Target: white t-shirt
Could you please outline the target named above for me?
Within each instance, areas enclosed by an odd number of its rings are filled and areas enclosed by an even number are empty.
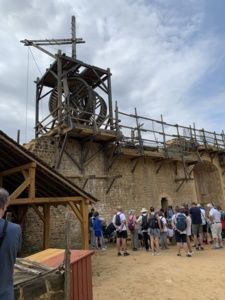
[[[200,208],[201,212],[202,225],[205,225],[206,223],[206,214],[204,209],[202,208]]]
[[[214,208],[211,208],[209,212],[209,216],[213,218],[213,222],[211,223],[220,223],[221,221],[221,214],[218,210],[213,207]]]
[[[115,227],[116,227],[116,231],[125,231],[127,230],[126,225],[124,221],[126,221],[126,218],[124,213],[122,212],[118,212],[113,216],[113,220],[112,221]],[[120,214],[118,215],[120,215],[121,225],[119,226],[118,227],[115,223],[116,219],[116,215]]]
[[[170,228],[168,228],[167,231],[167,236],[169,237],[173,237],[174,235],[174,230]]]
[[[163,226],[163,230],[161,231],[166,232],[167,232],[167,222],[165,217],[161,216],[160,219],[162,220]]]
[[[187,223],[187,227],[186,230],[187,236],[191,236],[191,230],[192,220],[190,216],[187,216],[186,219]]]

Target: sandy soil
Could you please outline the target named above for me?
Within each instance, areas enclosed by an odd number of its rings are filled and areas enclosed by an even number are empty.
[[[131,255],[126,257],[116,257],[117,252],[115,248],[109,248],[105,251],[96,251],[92,258],[93,276],[93,286],[94,300],[134,299],[175,300],[185,299],[198,300],[220,300],[225,299],[225,249],[213,250],[209,246],[203,251],[194,253],[192,258],[187,258],[183,252],[181,257],[176,257],[176,246],[170,246],[170,249],[162,251],[160,256],[152,256],[150,252],[143,250],[135,252],[130,251]]]

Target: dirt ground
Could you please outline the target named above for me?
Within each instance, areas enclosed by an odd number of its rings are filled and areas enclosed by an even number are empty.
[[[220,300],[225,299],[225,249],[214,250],[209,246],[205,247],[205,251],[195,252],[191,258],[186,257],[183,251],[182,257],[176,257],[176,246],[170,246],[170,249],[162,251],[160,256],[152,256],[151,253],[144,250],[134,252],[130,251],[131,255],[126,257],[117,257],[117,253],[115,248],[111,247],[104,251],[96,251],[92,258],[93,278],[93,286],[94,300],[146,299],[163,300],[181,300],[186,299],[195,300]]]

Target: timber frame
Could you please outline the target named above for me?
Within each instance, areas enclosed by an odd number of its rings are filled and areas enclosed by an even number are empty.
[[[52,169],[39,159],[0,131],[0,185],[9,191],[11,200],[9,210],[12,210],[16,215],[17,221],[22,224],[26,215],[28,208],[31,207],[43,223],[43,249],[49,248],[50,220],[50,206],[65,205],[69,206],[81,225],[82,237],[82,247],[87,250],[89,246],[88,239],[88,214],[89,204],[99,201],[91,195],[85,192],[80,188]]]

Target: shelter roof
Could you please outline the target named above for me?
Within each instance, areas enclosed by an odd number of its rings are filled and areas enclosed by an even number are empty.
[[[32,162],[36,164],[36,184],[35,182],[36,190],[36,197],[69,197],[80,196],[93,202],[99,201],[93,196],[85,191],[75,184],[71,182],[66,178],[58,172],[49,166],[39,158],[9,137],[4,132],[0,131],[0,172],[25,165]],[[24,179],[22,172],[11,174],[3,178],[3,187],[8,190],[10,194],[13,192]],[[23,197],[27,197],[27,193],[25,190],[21,196]]]

